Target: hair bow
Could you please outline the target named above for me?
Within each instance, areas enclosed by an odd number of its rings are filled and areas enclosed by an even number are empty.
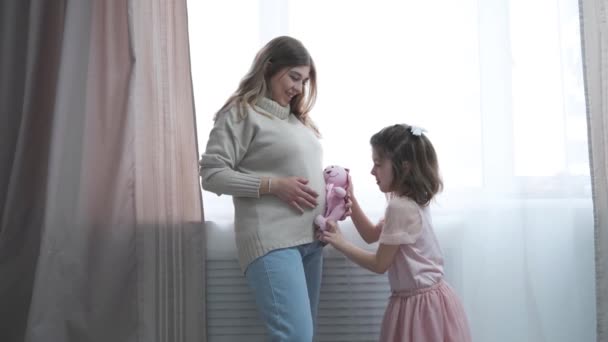
[[[413,135],[417,136],[421,136],[423,132],[424,133],[428,131],[427,130],[421,127],[415,126],[411,126],[410,129]]]

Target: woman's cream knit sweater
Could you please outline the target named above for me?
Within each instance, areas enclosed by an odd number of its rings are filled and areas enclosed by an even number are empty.
[[[235,232],[239,261],[243,271],[255,259],[273,250],[312,242],[314,238],[314,229],[313,222],[315,215],[322,214],[325,203],[325,186],[322,171],[322,149],[319,141],[314,132],[299,121],[290,111],[289,107],[281,107],[278,103],[263,97],[257,104],[257,110],[268,115],[263,115],[248,107],[246,117],[240,120],[237,116],[235,107],[220,113],[210,134],[206,149],[200,161],[203,188],[219,195],[224,194],[233,196],[235,211]],[[259,189],[262,177],[288,177],[299,176],[309,180],[308,185],[318,193],[318,206],[314,209],[306,209],[302,215],[279,198],[272,195],[260,196]]]

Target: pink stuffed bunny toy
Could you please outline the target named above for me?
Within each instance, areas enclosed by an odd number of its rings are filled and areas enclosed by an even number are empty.
[[[321,230],[325,230],[327,221],[329,220],[340,221],[345,219],[348,189],[349,185],[349,180],[348,178],[349,170],[340,166],[331,165],[323,170],[326,187],[326,203],[324,215],[319,215],[314,219],[315,224],[319,226]]]

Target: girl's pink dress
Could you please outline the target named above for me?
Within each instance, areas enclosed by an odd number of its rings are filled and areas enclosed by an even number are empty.
[[[387,271],[392,293],[383,320],[380,341],[385,342],[471,342],[471,336],[465,312],[459,298],[450,286],[443,279],[443,259],[439,245],[433,231],[428,207],[421,207],[411,199],[404,197],[394,197],[389,201],[379,242],[388,245],[401,245],[392,264]]]

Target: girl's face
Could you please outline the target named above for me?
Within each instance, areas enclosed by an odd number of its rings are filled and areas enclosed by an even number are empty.
[[[309,79],[310,66],[297,66],[295,67],[285,68],[279,71],[270,78],[270,87],[272,100],[278,103],[282,106],[286,106],[291,103],[292,98],[302,93],[305,86]]]
[[[392,163],[390,159],[380,157],[380,156],[375,149],[372,149],[373,169],[372,167],[371,173],[376,179],[377,184],[381,192],[388,193],[393,191],[393,183],[394,177]]]

